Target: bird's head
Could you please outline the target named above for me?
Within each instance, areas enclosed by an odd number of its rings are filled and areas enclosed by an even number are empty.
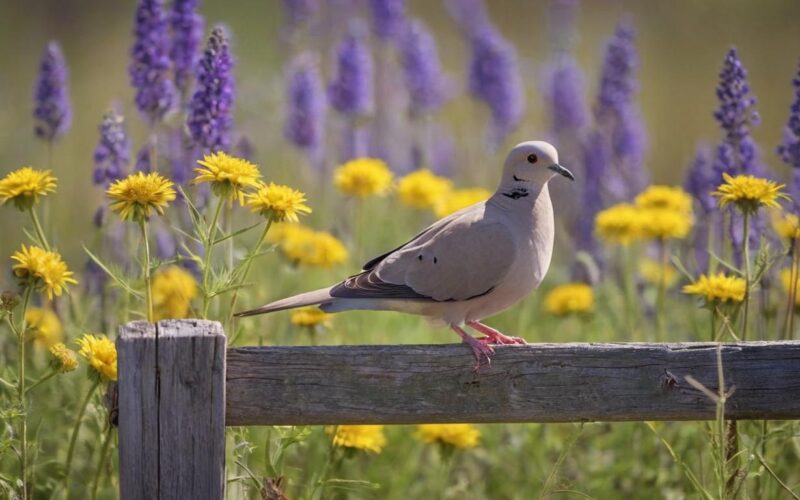
[[[575,179],[573,174],[567,169],[558,163],[558,153],[554,146],[544,141],[528,141],[516,145],[510,152],[505,160],[502,183],[507,186],[530,184],[543,185],[556,175],[560,175],[571,180]]]

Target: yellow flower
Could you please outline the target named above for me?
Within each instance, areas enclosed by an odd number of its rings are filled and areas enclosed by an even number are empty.
[[[787,293],[791,293],[791,271],[788,269],[782,269],[780,275],[782,284],[784,289]],[[795,283],[795,305],[800,305],[800,277],[796,276]]]
[[[171,181],[155,172],[148,173],[136,172],[123,179],[118,180],[111,184],[106,192],[107,197],[111,200],[110,206],[111,210],[119,214],[122,219],[139,221],[149,219],[153,210],[159,215],[163,215],[165,209],[171,201],[175,200],[176,194]]]
[[[456,212],[471,205],[487,200],[491,196],[491,192],[482,188],[469,188],[465,189],[454,190],[438,200],[434,207],[434,213],[437,218],[441,218]]]
[[[193,184],[210,183],[212,191],[218,196],[231,200],[236,199],[242,205],[244,201],[244,189],[258,186],[261,175],[257,166],[244,159],[231,156],[223,152],[218,152],[207,155],[196,163],[205,168],[195,168],[194,171],[198,174],[193,181]]]
[[[382,196],[387,193],[391,186],[393,175],[384,161],[373,158],[364,157],[352,160],[338,167],[334,172],[334,184],[342,193],[363,198],[374,195]]]
[[[402,203],[409,207],[419,209],[426,209],[433,208],[440,199],[451,191],[452,187],[452,183],[449,179],[435,175],[430,170],[422,169],[411,173],[401,178],[398,183],[397,192]]]
[[[627,245],[639,239],[643,236],[641,211],[632,205],[623,203],[612,206],[598,213],[595,219],[596,231],[601,238],[612,243]]]
[[[20,210],[26,210],[30,208],[38,202],[40,196],[45,196],[49,193],[55,191],[57,179],[51,175],[51,171],[46,171],[36,170],[31,167],[27,166],[11,172],[2,179],[0,179],[0,205],[5,203],[11,200],[15,207]]]
[[[733,177],[723,172],[724,182],[711,194],[719,199],[720,207],[724,207],[730,203],[734,203],[744,212],[754,212],[761,206],[779,208],[778,200],[790,198],[780,190],[786,186],[766,179],[758,178],[751,175],[739,175]]]
[[[331,325],[331,319],[333,315],[326,313],[315,307],[308,307],[295,310],[291,313],[290,320],[292,324],[301,327],[305,327],[312,328],[318,326],[329,328]]]
[[[323,231],[317,231],[301,225],[292,225],[295,227],[279,229],[277,236],[267,237],[268,241],[272,238],[280,238],[279,242],[282,253],[291,261],[301,265],[326,268],[345,262],[348,257],[348,252],[342,243],[332,235]]]
[[[198,287],[194,276],[186,270],[178,266],[172,265],[159,270],[154,274],[152,284],[152,296],[155,320],[168,319],[180,319],[189,317],[191,302],[198,294]]]
[[[333,427],[327,427],[326,432],[333,435],[333,445],[336,446],[356,449],[374,453],[380,453],[386,443],[383,425],[340,425]]]
[[[417,437],[426,443],[441,443],[453,446],[457,448],[471,448],[477,446],[480,438],[480,432],[473,424],[423,424],[417,426]]]
[[[663,278],[664,287],[668,287],[675,283],[678,276],[674,267],[668,264],[663,264],[653,259],[646,258],[639,261],[639,272],[645,282],[658,287]]]
[[[80,355],[87,359],[93,370],[103,379],[107,381],[117,381],[117,352],[114,343],[105,336],[86,334],[76,341],[80,347]]]
[[[48,348],[61,341],[63,336],[61,322],[57,315],[49,309],[44,308],[30,307],[25,314],[25,321],[28,327],[33,330],[33,342],[38,345]]]
[[[21,279],[32,279],[34,287],[41,292],[46,292],[49,299],[61,295],[67,284],[76,284],[78,280],[72,279],[73,272],[69,271],[58,252],[48,251],[36,246],[27,247],[23,244],[21,249],[12,255],[11,259],[17,262],[13,267],[14,274]]]
[[[682,288],[683,293],[702,296],[710,303],[717,302],[742,302],[745,296],[746,284],[744,279],[734,276],[728,276],[723,273],[719,273],[711,276],[702,275],[692,284],[686,285]]]
[[[52,345],[49,349],[49,351],[52,357],[51,364],[52,367],[62,373],[66,373],[75,370],[78,365],[78,358],[76,352],[66,347],[65,344],[59,342]]]
[[[560,285],[556,287],[547,294],[544,300],[544,307],[546,312],[558,316],[567,315],[573,313],[587,313],[592,311],[594,301],[592,288],[584,283],[577,282]]]
[[[299,213],[311,213],[311,208],[305,205],[306,199],[304,193],[286,186],[271,183],[269,184],[261,184],[256,192],[244,195],[247,198],[246,205],[251,208],[253,213],[258,213],[267,218],[276,221],[284,221],[297,222]]]
[[[681,187],[661,185],[654,185],[649,187],[635,198],[635,205],[640,208],[649,209],[665,209],[683,213],[692,213],[692,198]]]
[[[665,239],[672,238],[681,239],[687,236],[692,226],[693,221],[690,214],[673,210],[660,208],[645,208],[640,210],[638,215],[640,230],[643,237],[657,239]]]
[[[800,238],[800,217],[794,214],[788,213],[782,216],[778,213],[773,219],[773,226],[780,237],[789,240]]]

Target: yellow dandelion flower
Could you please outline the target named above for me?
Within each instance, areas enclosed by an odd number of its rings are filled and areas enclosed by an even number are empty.
[[[800,238],[800,217],[794,214],[787,213],[783,215],[777,214],[773,219],[773,227],[780,237],[789,240]]]
[[[344,194],[361,198],[372,196],[384,196],[389,190],[391,186],[393,175],[384,161],[374,158],[363,157],[352,160],[338,167],[334,172],[334,185]]]
[[[165,209],[171,201],[175,200],[176,194],[171,181],[155,172],[148,173],[136,172],[123,179],[116,181],[110,185],[106,192],[107,197],[111,200],[110,209],[115,212],[124,220],[140,221],[149,219],[152,210],[159,215],[163,215]]]
[[[74,273],[70,271],[58,252],[48,251],[36,246],[27,247],[23,244],[21,249],[12,255],[11,259],[17,262],[12,268],[16,276],[24,280],[33,279],[33,285],[38,291],[46,293],[48,298],[52,299],[54,295],[60,296],[68,284],[77,284],[77,280],[72,277]]]
[[[341,425],[326,428],[327,433],[333,435],[333,445],[336,446],[355,449],[375,453],[380,453],[385,445],[386,441],[383,425]]]
[[[649,209],[663,209],[670,210],[681,213],[692,213],[692,200],[691,196],[678,186],[654,185],[649,187],[635,198],[635,205],[640,208]]]
[[[492,193],[486,189],[480,188],[468,188],[455,190],[448,193],[442,198],[440,198],[434,206],[434,213],[437,218],[442,218],[465,208],[488,199]]]
[[[592,311],[594,302],[593,291],[591,287],[584,283],[576,282],[561,285],[556,287],[545,296],[544,303],[544,308],[547,313],[558,316],[562,316],[574,313],[588,313]]]
[[[478,445],[480,438],[480,432],[473,424],[423,424],[417,426],[417,437],[425,443],[440,443],[453,446],[457,448],[472,448]]]
[[[111,340],[102,335],[97,335],[85,334],[76,341],[80,348],[79,352],[89,363],[96,374],[104,380],[109,381],[117,381],[117,353],[115,345]]]
[[[609,242],[618,244],[627,245],[639,239],[643,236],[641,211],[632,205],[623,203],[612,206],[598,213],[595,219],[595,226],[597,234],[603,239]]]
[[[733,177],[723,172],[724,182],[711,194],[719,199],[720,208],[734,202],[743,212],[756,212],[760,206],[779,208],[778,200],[789,199],[788,195],[781,191],[786,185],[750,175],[739,175]]]
[[[267,218],[276,221],[284,221],[295,222],[299,221],[298,214],[306,214],[311,213],[312,209],[305,205],[306,200],[305,193],[286,186],[270,183],[260,185],[257,191],[245,195],[246,199],[246,205],[251,208],[253,213],[258,213]]]
[[[301,265],[327,268],[345,262],[348,257],[348,252],[342,242],[329,233],[322,231],[316,231],[303,227],[298,227],[297,229],[287,232],[280,246],[282,252],[289,260]]]
[[[59,342],[52,345],[49,349],[49,351],[52,357],[51,362],[51,366],[56,370],[62,373],[66,373],[75,370],[78,366],[78,358],[76,352],[68,348],[63,343]]]
[[[152,296],[155,320],[188,318],[190,316],[191,302],[198,294],[198,286],[193,274],[178,266],[171,265],[161,269],[154,274],[152,284]]]
[[[693,283],[683,287],[682,291],[686,294],[696,295],[704,297],[708,303],[719,302],[741,302],[745,299],[746,283],[744,279],[739,277],[726,275],[722,272],[712,276],[702,275]]]
[[[26,210],[38,203],[40,196],[45,196],[50,193],[55,191],[57,179],[51,175],[51,170],[43,171],[27,166],[9,173],[2,179],[0,179],[0,206],[11,200],[15,207],[20,210]]]
[[[693,222],[691,215],[684,212],[679,212],[674,210],[659,208],[647,208],[639,210],[638,218],[641,235],[646,238],[659,239],[683,239],[688,235],[691,229]]]
[[[429,170],[425,169],[420,169],[401,178],[398,183],[397,190],[398,197],[403,204],[409,207],[419,209],[430,209],[434,207],[439,200],[450,192],[452,188],[452,182],[447,178],[438,176]]]
[[[791,273],[790,269],[782,269],[780,275],[782,285],[784,289],[787,293],[791,293]],[[796,294],[795,299],[795,305],[800,307],[800,276],[796,276],[794,285]]]
[[[212,191],[219,197],[231,200],[237,199],[240,204],[244,204],[244,189],[249,188],[257,188],[261,175],[257,166],[244,159],[231,156],[223,152],[218,152],[207,155],[197,162],[202,168],[193,169],[198,174],[192,182],[193,184],[210,183]]]
[[[292,311],[290,318],[291,323],[296,326],[302,327],[313,328],[318,326],[328,328],[331,326],[331,319],[333,315],[326,313],[315,307],[308,307]]]
[[[665,287],[668,287],[674,284],[678,277],[676,269],[671,264],[663,264],[654,259],[646,258],[641,260],[638,267],[640,276],[641,275],[645,282],[654,286],[659,286],[662,280]]]
[[[29,307],[25,314],[25,320],[27,327],[32,330],[32,336],[34,344],[43,347],[48,348],[61,341],[63,337],[63,331],[61,322],[57,315],[50,309],[34,307]]]

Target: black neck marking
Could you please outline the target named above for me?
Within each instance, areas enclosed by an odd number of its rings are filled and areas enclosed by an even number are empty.
[[[518,182],[524,182],[524,179],[521,179],[517,177],[518,176],[512,174],[513,179]]]
[[[526,197],[530,194],[528,190],[524,188],[513,188],[510,192],[506,193],[501,193],[505,196],[510,198],[514,200],[521,198]]]

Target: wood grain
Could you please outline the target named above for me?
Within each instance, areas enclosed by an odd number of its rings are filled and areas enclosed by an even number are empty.
[[[449,422],[553,422],[665,420],[702,420],[715,418],[715,403],[685,380],[689,375],[716,393],[718,385],[716,344],[698,343],[670,344],[597,344],[575,343],[499,346],[491,368],[474,375],[471,370],[474,362],[469,349],[462,345],[340,346],[288,347],[248,347],[229,349],[227,372],[227,425],[345,424],[368,423],[397,424]],[[722,345],[721,352],[726,387],[736,387],[725,409],[730,419],[800,419],[800,342],[752,342]]]
[[[143,322],[132,323],[121,329],[118,341],[120,401],[119,429],[120,441],[120,496],[125,499],[218,499],[224,496],[225,432],[224,428],[226,339],[219,323],[199,320],[166,320],[154,326]]]

